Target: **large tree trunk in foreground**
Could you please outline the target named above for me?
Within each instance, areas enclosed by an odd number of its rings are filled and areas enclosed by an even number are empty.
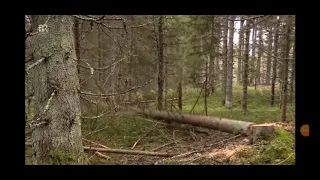
[[[234,120],[227,119],[214,117],[204,116],[192,115],[169,112],[148,110],[136,109],[131,109],[137,113],[153,119],[170,121],[180,123],[192,125],[212,129],[217,130],[228,133],[239,134],[246,136],[249,136],[253,141],[257,137],[269,135],[273,135],[274,127],[270,125],[255,125],[254,123]]]
[[[37,165],[42,164],[86,164],[84,151],[83,151],[81,135],[81,118],[80,101],[78,92],[80,89],[77,68],[77,61],[71,59],[76,57],[75,50],[74,34],[73,30],[74,20],[71,16],[66,16],[56,15],[51,17],[47,23],[48,32],[41,32],[32,38],[32,48],[35,59],[46,58],[43,62],[34,67],[34,76],[35,108],[36,119],[32,126],[32,138],[33,164]],[[39,24],[43,24],[47,21],[48,16],[42,15],[37,16],[33,16],[33,26],[37,31]]]

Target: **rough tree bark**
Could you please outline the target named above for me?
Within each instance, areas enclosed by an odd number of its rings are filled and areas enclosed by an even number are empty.
[[[259,42],[258,55],[255,73],[256,74],[255,79],[255,90],[257,85],[260,85],[261,75],[260,70],[261,72],[261,58],[263,54],[263,41],[262,32],[262,28],[260,25],[258,29],[259,33],[258,32]]]
[[[228,34],[228,15],[226,15],[224,16],[223,33],[223,49],[222,56],[223,64],[222,69],[223,73],[222,84],[222,104],[225,105],[226,98],[226,94],[227,76],[227,65],[228,55],[227,57],[228,48],[227,44],[228,38],[227,40]]]
[[[227,72],[227,77],[226,98],[226,102],[225,104],[228,109],[232,108],[232,93],[233,75],[233,46],[234,28],[234,21],[230,21],[229,34],[229,46],[228,55]],[[233,15],[231,15],[230,18],[232,20],[236,17]]]
[[[179,123],[187,124],[195,126],[207,128],[217,130],[223,132],[235,134],[239,134],[250,137],[250,139],[254,141],[258,137],[264,137],[262,138],[272,137],[275,133],[275,129],[273,125],[265,124],[257,125],[251,122],[240,121],[228,119],[205,116],[192,115],[176,113],[161,111],[145,110],[133,108],[132,109],[135,113],[140,114],[144,116],[158,120],[166,120]]]
[[[291,66],[292,66],[291,69],[291,76],[290,91],[290,102],[292,102],[294,98],[295,88],[295,55],[296,43],[294,43],[293,48],[293,57],[291,63],[292,63]]]
[[[57,15],[53,16],[39,15],[32,18],[32,25],[36,31],[39,25],[44,24],[48,19],[47,26],[48,32],[41,32],[32,38],[32,47],[34,58],[39,59],[45,56],[46,60],[34,67],[34,77],[33,82],[35,94],[35,111],[36,117],[40,117],[39,121],[33,124],[32,138],[33,164],[37,165],[44,164],[86,164],[86,160],[82,145],[81,132],[81,118],[80,101],[78,92],[80,89],[77,68],[77,62],[72,59],[76,57],[75,51],[74,30],[73,32],[74,20],[71,16],[65,16]],[[48,109],[43,115],[46,105]],[[51,96],[50,106],[47,105]]]
[[[286,115],[287,109],[288,88],[288,74],[289,56],[290,44],[291,26],[292,21],[291,16],[288,16],[286,22],[285,29],[286,33],[285,38],[285,43],[283,57],[284,58],[283,61],[283,88],[281,102],[282,108],[281,106],[282,116],[282,121],[286,121],[287,119]]]
[[[248,65],[249,57],[249,48],[250,30],[250,23],[247,19],[246,21],[245,32],[244,42],[245,40],[244,48],[243,65],[244,65],[243,74],[243,79],[242,77],[243,83],[243,92],[242,105],[242,109],[245,113],[247,110],[247,97],[248,79],[248,75],[249,63]]]
[[[237,80],[237,84],[240,85],[242,81],[242,57],[243,51],[242,53],[243,43],[243,39],[244,41],[243,34],[243,28],[244,20],[241,19],[243,19],[241,15],[240,18],[241,20],[240,23],[239,36],[239,40],[238,45],[239,43],[238,54],[238,65]]]
[[[272,28],[269,29],[268,38],[268,50],[267,63],[266,78],[266,85],[270,85],[271,69],[271,56],[270,56],[272,53],[272,43],[273,39],[272,34]]]
[[[163,31],[164,19],[163,15],[160,15],[158,28],[159,34],[159,51],[158,56],[159,54],[158,60],[159,58],[158,67],[158,91],[157,104],[157,108],[158,110],[162,110],[163,108],[164,102],[163,104],[164,98],[164,60],[163,43]]]
[[[182,111],[182,84],[183,83],[179,82],[178,87],[178,107],[181,114]]]
[[[273,106],[275,102],[275,87],[277,75],[277,71],[278,51],[279,31],[280,21],[276,19],[276,23],[274,39],[273,57],[272,74],[272,78],[271,95],[271,106]]]
[[[81,33],[79,19],[75,18],[74,19],[74,29],[75,45],[75,49],[76,57],[77,59],[81,59],[80,50],[80,39]],[[80,85],[82,81],[81,82],[81,78],[80,74],[81,72],[80,70],[80,66],[78,66],[77,69],[79,79]],[[77,62],[80,63],[80,61]]]
[[[209,84],[211,91],[212,95],[214,93],[215,89],[215,57],[215,35],[214,37],[215,31],[214,27],[215,19],[214,15],[212,15],[211,18],[211,34],[210,51],[210,55],[209,74]]]
[[[256,56],[255,58],[256,54],[256,36],[257,32],[256,31],[256,27],[257,25],[255,24],[255,20],[253,20],[253,26],[252,30],[253,28],[252,32],[253,30],[252,37],[252,58],[251,60],[252,64],[251,66],[253,67],[250,67],[250,84],[253,84],[253,82],[255,78],[255,68]]]

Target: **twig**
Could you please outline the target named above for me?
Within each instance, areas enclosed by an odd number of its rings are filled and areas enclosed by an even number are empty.
[[[118,149],[114,149],[108,148],[110,149],[102,148],[98,148],[88,147],[84,146],[84,150],[87,151],[95,151],[106,152],[113,153],[124,154],[141,155],[158,156],[167,157],[174,156],[177,154],[175,153],[166,153],[154,152],[144,151],[130,150]]]
[[[86,137],[93,134],[103,130],[109,127],[107,126],[98,130],[96,130],[85,135],[83,136]]]
[[[106,159],[110,159],[111,157],[103,154],[97,151],[94,153],[97,154],[97,155]]]
[[[170,142],[160,146],[151,150],[151,151],[155,151],[160,149],[164,147],[172,144],[179,141],[186,139],[188,137],[183,137],[185,138],[181,138],[175,141]]]
[[[99,115],[91,117],[81,116],[81,118],[86,119],[97,119],[102,117],[111,111],[107,110],[106,111],[102,113]],[[114,116],[113,114],[112,116]]]
[[[103,94],[96,94],[88,92],[80,92],[81,94],[95,96],[100,96],[104,98],[112,96],[115,96],[127,93],[134,90],[145,86],[153,81],[153,79],[151,79],[151,80],[144,84],[134,87],[132,87],[132,88],[125,91],[119,93]]]
[[[53,91],[51,94],[50,98],[49,98],[47,103],[44,109],[44,110],[39,116],[36,120],[30,122],[32,123],[28,124],[30,125],[30,127],[34,126],[36,127],[40,125],[46,123],[44,122],[43,122],[36,124],[33,125],[33,123],[39,121],[41,119],[42,115],[46,113],[48,111],[49,107],[54,95],[55,95],[56,91]]]
[[[205,83],[203,83],[201,90],[197,99],[193,107],[190,111],[189,113],[192,113],[196,105],[197,104],[202,92],[202,91],[204,88]]]
[[[295,153],[291,153],[286,159],[276,164],[277,165],[283,164],[285,162]]]
[[[34,67],[41,63],[41,62],[47,58],[43,57],[42,58],[38,60],[34,63],[28,67],[27,67],[26,72],[27,74],[29,70]]]
[[[131,148],[132,151],[138,143],[139,143],[142,138],[143,138],[148,134],[154,130],[154,129],[158,124],[155,124],[153,127],[153,128],[152,128],[148,131],[142,136],[137,140]]]
[[[84,140],[91,143],[106,149],[110,149],[110,148],[106,146],[95,142],[90,140],[88,140],[84,138],[81,138]]]

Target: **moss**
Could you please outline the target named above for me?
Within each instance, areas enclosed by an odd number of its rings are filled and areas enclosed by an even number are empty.
[[[295,157],[291,155],[294,154],[295,150],[294,142],[294,135],[289,133],[282,129],[278,129],[275,139],[269,142],[267,141],[259,141],[251,148],[237,153],[237,158],[238,156],[239,160],[237,163],[244,164],[277,164],[281,162],[281,161],[285,161],[282,163],[285,164],[291,165],[295,164]]]
[[[84,161],[78,159],[76,155],[72,153],[68,153],[63,151],[58,150],[54,150],[49,153],[48,154],[48,164],[53,165],[70,165],[83,164]]]

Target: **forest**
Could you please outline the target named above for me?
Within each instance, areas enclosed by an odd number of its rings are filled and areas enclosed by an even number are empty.
[[[258,165],[295,165],[295,15],[25,15],[25,165]]]

